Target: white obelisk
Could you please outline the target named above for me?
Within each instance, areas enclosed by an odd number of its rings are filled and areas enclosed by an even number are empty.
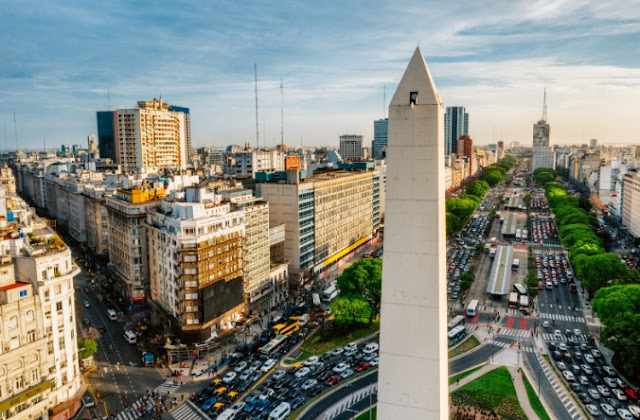
[[[424,420],[448,418],[448,367],[446,333],[446,244],[444,166],[444,109],[419,46],[415,51],[389,106],[387,157],[387,175],[380,344],[380,361],[378,387],[378,420]]]

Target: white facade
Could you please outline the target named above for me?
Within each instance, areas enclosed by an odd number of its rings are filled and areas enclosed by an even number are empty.
[[[400,419],[448,419],[448,379],[446,296],[446,253],[444,167],[444,109],[420,49],[417,48],[389,105],[389,136],[387,150],[388,191],[386,198],[385,245],[383,272],[380,341],[380,365],[378,385],[378,418],[383,420]]]
[[[555,169],[555,154],[553,150],[549,145],[550,143],[550,128],[548,123],[544,120],[541,120],[533,126],[533,147],[532,170],[535,170],[541,167],[543,167]]]
[[[255,172],[272,171],[284,171],[284,153],[279,150],[254,150],[252,151],[244,151],[236,153],[232,156],[228,173],[237,176],[248,176],[255,177]]]

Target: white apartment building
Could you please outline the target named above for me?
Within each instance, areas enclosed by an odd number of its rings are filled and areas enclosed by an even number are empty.
[[[281,150],[273,150],[258,150],[242,151],[234,153],[228,156],[228,165],[226,173],[236,176],[248,176],[255,177],[256,172],[284,171],[284,154]]]
[[[208,188],[193,187],[174,193],[170,200],[163,200],[157,208],[149,209],[146,219],[148,232],[149,270],[151,299],[170,316],[175,332],[179,334],[184,342],[202,342],[217,332],[231,327],[233,322],[241,317],[245,308],[244,301],[243,278],[245,247],[245,230],[244,211],[233,207],[223,196]]]
[[[640,238],[640,174],[635,170],[630,170],[624,175],[622,209],[622,224],[627,227],[634,237]]]
[[[362,159],[366,157],[365,153],[366,153],[365,139],[363,135],[358,135],[346,134],[340,136],[339,143],[339,154],[345,161],[358,160]]]
[[[138,108],[116,110],[114,120],[114,136],[116,161],[121,165],[123,171],[128,172],[144,171],[148,169],[185,169],[188,163],[190,142],[190,126],[189,113],[178,110],[161,100],[154,99],[153,101],[138,101]]]

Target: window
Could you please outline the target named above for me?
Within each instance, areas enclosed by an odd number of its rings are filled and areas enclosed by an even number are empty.
[[[32,330],[27,332],[27,343],[31,343],[34,342],[36,338],[36,334],[35,330]]]
[[[47,352],[48,354],[52,354],[54,352],[54,348],[53,341],[49,341],[47,344]]]
[[[65,346],[65,341],[64,337],[60,337],[59,340],[59,348],[60,350],[64,350]]]
[[[25,319],[26,323],[30,323],[34,321],[34,311],[32,310],[30,310],[26,312]]]
[[[61,285],[59,284],[57,285],[55,285],[55,293],[56,295],[61,293]]]
[[[37,382],[39,378],[39,374],[38,369],[33,369],[31,373],[31,383],[35,383]]]
[[[61,313],[63,309],[62,302],[57,302],[56,305],[56,309],[58,313]]]
[[[9,328],[12,329],[17,328],[18,326],[18,317],[16,316],[12,316],[9,321]]]
[[[14,378],[14,390],[21,390],[24,386],[24,380],[22,376],[21,376]]]
[[[49,300],[49,290],[45,290],[44,293],[45,302],[48,302]]]
[[[26,297],[28,293],[28,291],[26,290],[21,290],[19,293],[19,297]]]

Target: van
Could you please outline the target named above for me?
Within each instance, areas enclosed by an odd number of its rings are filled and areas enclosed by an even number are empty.
[[[231,420],[235,419],[236,413],[235,411],[230,408],[226,409],[216,418],[219,420]]]
[[[117,315],[116,311],[112,309],[108,309],[107,313],[108,317],[111,321],[113,321],[117,320]]]
[[[291,412],[291,408],[289,403],[285,402],[280,403],[275,409],[270,412],[268,419],[271,420],[282,420],[287,419]]]
[[[134,344],[137,342],[137,338],[135,334],[132,331],[128,330],[130,331],[125,331],[123,335],[126,341],[130,344]]]
[[[373,342],[365,345],[363,349],[363,353],[368,354],[376,352],[378,349],[378,344]]]

